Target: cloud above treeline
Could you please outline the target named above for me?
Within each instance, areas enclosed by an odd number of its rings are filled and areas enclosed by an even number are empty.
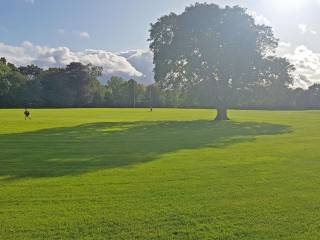
[[[299,23],[298,28],[301,34],[308,34],[317,35],[317,31],[316,31],[308,26],[304,24],[300,24]]]
[[[91,64],[103,67],[103,80],[108,80],[112,75],[120,76],[127,79],[132,78],[144,83],[151,83],[153,80],[153,75],[152,71],[153,67],[152,60],[152,54],[150,51],[138,50],[132,50],[118,53],[114,53],[102,50],[87,49],[83,51],[73,51],[66,47],[51,48],[44,46],[39,46],[26,41],[19,46],[8,45],[0,42],[0,56],[6,57],[11,62],[19,66],[33,64],[35,64],[43,68],[56,67],[62,67],[72,62],[80,62],[84,64]]]
[[[35,64],[43,68],[56,67],[62,67],[72,62],[81,62],[85,64],[93,64],[104,68],[102,81],[107,81],[112,76],[119,76],[128,79],[132,78],[143,83],[148,84],[154,82],[153,67],[153,56],[151,52],[147,50],[131,50],[115,53],[103,50],[88,49],[81,51],[73,51],[66,47],[61,47],[51,48],[44,46],[35,45],[30,42],[25,42],[18,46],[8,45],[0,42],[0,57],[6,57],[11,62],[19,66],[31,64]],[[297,79],[295,83],[295,87],[299,87],[306,88],[315,83],[320,83],[320,53],[315,52],[303,45],[294,47],[291,43],[280,42],[278,52],[279,56],[285,57],[296,67]]]
[[[271,24],[271,22],[268,18],[261,14],[254,11],[248,11],[248,14],[252,16],[255,20],[256,24],[263,25],[265,25],[270,26]]]
[[[278,55],[285,57],[293,64],[295,65],[296,69],[296,74],[298,75],[297,79],[295,83],[295,87],[307,88],[315,83],[320,83],[320,53],[314,52],[304,45],[300,45],[294,48],[290,43],[280,42],[279,46]]]

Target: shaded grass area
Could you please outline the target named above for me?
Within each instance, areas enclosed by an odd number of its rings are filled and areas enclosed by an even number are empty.
[[[22,113],[17,110],[0,110],[0,239],[220,239],[319,239],[320,203],[320,152],[319,148],[320,136],[319,112],[287,112],[231,111],[232,122],[218,123],[211,121],[215,114],[209,110],[196,110],[156,109],[152,114],[144,110],[112,109],[77,109],[71,110],[32,110],[33,121],[18,120]]]
[[[239,123],[235,122],[218,122],[199,120],[186,122],[173,121],[161,122],[146,122],[94,123],[65,128],[56,128],[24,133],[0,135],[0,145],[2,150],[0,176],[6,176],[10,178],[35,177],[46,177],[70,175],[107,168],[125,167],[154,160],[163,154],[177,151],[183,149],[195,149],[207,147],[223,148],[231,144],[253,141],[256,136],[281,134],[289,131],[289,126],[264,123],[250,122]]]

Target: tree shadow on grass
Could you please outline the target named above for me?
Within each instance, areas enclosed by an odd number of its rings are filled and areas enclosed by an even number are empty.
[[[110,123],[93,123],[73,127],[48,129],[25,133],[0,135],[0,178],[13,179],[29,177],[51,177],[80,174],[101,169],[123,167],[139,164],[157,159],[160,155],[184,149],[197,149],[207,147],[224,148],[232,144],[253,141],[257,136],[282,134],[290,131],[289,126],[264,123],[248,122],[242,123],[230,122],[203,121],[175,122],[132,122]]]

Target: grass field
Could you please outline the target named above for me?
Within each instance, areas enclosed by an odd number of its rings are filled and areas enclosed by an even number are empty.
[[[0,110],[0,239],[213,239],[320,239],[320,112],[276,112],[254,111],[231,111],[230,115],[233,121],[217,123],[212,121],[215,113],[210,110],[196,110],[156,109],[151,113],[144,109],[73,109],[69,110],[32,110],[32,121],[24,121],[23,110]]]

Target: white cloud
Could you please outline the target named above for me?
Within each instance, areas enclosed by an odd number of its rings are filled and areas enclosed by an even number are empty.
[[[104,74],[107,75],[123,75],[123,73],[131,77],[142,77],[143,73],[140,72],[136,69],[128,62],[126,58],[123,57],[113,53],[104,51],[105,50],[92,50],[88,49],[90,50],[85,50],[84,52],[80,52],[76,55],[79,57],[80,62],[87,64],[91,63],[91,64],[104,67]]]
[[[73,34],[79,37],[84,39],[88,39],[90,38],[90,34],[88,32],[84,31],[73,30],[71,31],[72,33]]]
[[[29,41],[24,41],[21,45],[23,48],[28,49],[33,47],[33,44]]]
[[[311,34],[316,35],[317,35],[317,32],[316,31],[311,29],[310,32]]]
[[[108,79],[110,76],[115,75],[127,78],[133,78],[141,81],[150,83],[152,80],[148,78],[148,82],[145,76],[149,76],[152,71],[152,59],[150,59],[150,52],[141,50],[129,51],[128,55],[124,54],[123,55],[102,50],[97,50],[89,49],[82,51],[73,51],[66,47],[50,48],[46,46],[40,46],[34,45],[30,42],[26,41],[19,46],[11,46],[0,42],[0,57],[6,57],[11,62],[19,66],[21,65],[36,64],[43,68],[56,67],[61,67],[73,62],[81,62],[85,64],[91,64],[104,67],[103,74],[105,79]]]
[[[85,32],[79,32],[80,39],[81,38],[88,38],[86,39],[90,38],[90,34],[89,33],[84,31]]]
[[[291,43],[287,42],[279,42],[279,47],[290,48],[291,47]]]
[[[128,62],[132,65],[139,71],[143,73],[143,75],[140,80],[142,82],[146,83],[150,83],[152,82],[154,78],[153,69],[154,65],[153,64],[153,54],[151,51],[147,50],[146,51],[142,50],[131,50],[127,51],[118,53],[117,54],[126,58]]]
[[[309,33],[313,35],[315,35],[318,33],[313,29],[304,24],[300,24],[299,23],[298,28],[300,32],[300,33],[305,34]]]
[[[35,2],[35,0],[23,0],[27,3],[29,3],[34,4]]]
[[[296,69],[296,72],[298,76],[296,80],[295,87],[307,88],[311,85],[315,83],[320,83],[320,53],[314,52],[303,45],[298,46],[293,49],[291,45],[281,44],[280,43],[278,53],[279,55],[287,58],[291,63],[295,65]]]
[[[252,16],[255,20],[257,24],[270,26],[271,25],[271,21],[263,15],[258,13],[254,11],[248,11],[248,14]]]
[[[17,46],[6,45],[6,44],[0,42],[0,55],[1,57],[5,57],[11,62],[16,64],[17,65],[23,65],[32,61],[32,58],[29,56],[25,54],[25,50],[23,47]]]
[[[299,24],[298,27],[301,33],[304,34],[307,32],[307,26],[304,24]]]
[[[279,42],[279,44],[277,50],[277,55],[279,56],[283,56],[291,52],[292,52],[293,48],[292,49],[292,44],[288,42],[284,42],[283,41]]]

